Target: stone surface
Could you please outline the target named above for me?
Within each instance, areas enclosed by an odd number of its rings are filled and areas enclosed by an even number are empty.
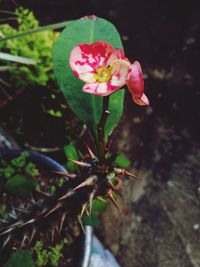
[[[101,237],[107,245],[116,256],[123,267],[175,267],[179,266],[184,267],[200,267],[200,217],[199,178],[200,173],[199,169],[200,155],[200,151],[195,149],[178,162],[172,162],[171,166],[166,170],[162,170],[156,169],[150,172],[140,173],[144,180],[133,182],[129,180],[124,183],[122,190],[124,194],[124,202],[119,200],[121,210],[120,214],[115,208],[110,205],[107,211],[102,218],[103,228],[100,233]]]

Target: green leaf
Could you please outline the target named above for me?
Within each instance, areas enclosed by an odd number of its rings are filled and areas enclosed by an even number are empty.
[[[127,158],[123,155],[118,155],[115,160],[114,162],[121,167],[126,168],[128,168],[130,166],[130,162],[128,158]]]
[[[37,63],[36,61],[32,59],[19,56],[17,56],[10,54],[2,52],[0,52],[0,60],[3,60],[15,62],[29,65],[36,65]]]
[[[74,21],[69,24],[61,34],[54,46],[53,53],[53,57],[54,69],[60,88],[63,92],[70,107],[81,120],[85,123],[92,134],[95,140],[97,140],[97,131],[96,126],[99,122],[101,116],[103,97],[85,93],[82,90],[84,83],[76,77],[75,77],[70,68],[69,63],[69,56],[71,51],[77,44],[86,43],[91,43],[102,40],[106,41],[116,48],[123,48],[119,34],[114,26],[109,22],[103,19],[98,18],[95,20],[87,19]],[[116,126],[121,116],[123,109],[124,90],[120,90],[110,96],[109,109],[111,113],[108,119],[105,129],[105,134],[106,138]]]
[[[97,226],[100,222],[98,218],[99,213],[103,213],[106,210],[107,206],[107,202],[99,199],[94,199],[92,203],[92,208],[91,215],[86,215],[88,214],[84,213],[81,219],[84,225]]]
[[[100,222],[96,214],[97,213],[93,213],[93,211],[90,216],[89,216],[85,214],[84,213],[81,219],[83,224],[83,225],[87,225],[94,226],[98,225]]]
[[[62,112],[58,110],[51,109],[47,110],[47,109],[43,111],[53,117],[60,118],[62,117]]]
[[[107,207],[107,202],[102,200],[96,199],[94,199],[92,203],[92,212],[97,213],[101,213],[105,211]]]
[[[40,27],[37,28],[26,32],[22,32],[15,34],[6,37],[0,38],[0,42],[22,37],[29,35],[31,35],[42,31],[53,30],[54,30],[66,27],[70,22],[71,21],[66,21],[57,23],[53,24],[50,24],[46,26]]]
[[[69,144],[64,146],[64,153],[68,160],[69,159],[78,160],[78,157],[77,152],[75,146],[71,143]],[[78,170],[77,166],[72,162],[68,161],[66,165],[68,171],[71,171]]]
[[[8,179],[5,185],[5,189],[11,193],[18,195],[24,196],[29,195],[32,191],[36,189],[36,182],[29,178],[25,176],[21,175],[16,175],[11,178]]]
[[[5,267],[35,267],[34,261],[33,261],[32,257],[29,252],[22,250],[18,251],[13,253],[8,261],[4,266]]]

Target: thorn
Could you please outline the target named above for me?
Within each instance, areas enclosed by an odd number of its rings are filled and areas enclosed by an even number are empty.
[[[32,194],[28,197],[26,197],[26,201],[32,203],[30,204],[35,205],[36,204],[36,200],[34,198]],[[21,212],[24,212],[24,210],[19,208],[17,208],[15,209]]]
[[[113,185],[109,180],[108,182],[108,186],[122,198],[123,197],[121,193],[118,188]]]
[[[89,146],[86,145],[86,147],[88,151],[88,153],[91,159],[96,159],[97,158],[95,154],[93,152],[89,147]]]
[[[92,176],[91,176],[88,178],[83,182],[74,188],[73,191],[75,191],[80,188],[87,186],[95,185],[94,184],[94,182],[97,177],[94,175]]]
[[[10,240],[11,239],[11,235],[8,235],[6,239],[5,239],[1,248],[2,249],[4,249]]]
[[[108,140],[105,147],[106,154],[110,154],[109,153],[112,143],[112,139],[110,139],[110,135],[109,134]]]
[[[61,233],[63,226],[63,224],[66,218],[67,212],[65,212],[62,216],[60,225],[59,229],[59,233]]]
[[[107,203],[106,199],[104,197],[100,196],[96,196],[97,199],[105,203]]]
[[[120,189],[122,185],[122,181],[119,177],[115,177],[116,181],[117,179],[117,185],[116,183],[115,188],[119,190],[119,187]]]
[[[87,203],[84,203],[81,210],[80,217],[82,217],[87,207]]]
[[[77,215],[77,218],[83,232],[85,233],[85,231],[84,227],[82,223],[81,216],[79,215]]]
[[[48,212],[44,217],[45,219],[47,217],[55,211],[59,209],[62,205],[62,203],[58,203],[55,207]]]
[[[28,247],[30,245],[35,235],[36,231],[36,229],[34,228],[31,234],[31,236],[28,243]]]
[[[50,197],[51,195],[45,192],[38,190],[36,190],[36,194],[37,193],[41,196],[46,197]]]
[[[77,177],[76,174],[65,173],[61,172],[54,171],[52,172],[58,175],[68,177],[68,178],[73,179]]]
[[[117,209],[120,210],[114,197],[112,193],[112,190],[109,190],[107,193],[108,197],[112,202]]]
[[[67,159],[79,167],[87,167],[87,168],[91,167],[91,164],[84,162],[74,160],[70,159]]]
[[[126,169],[118,168],[114,167],[114,170],[116,174],[122,174],[123,175],[132,177],[136,179],[141,179],[141,178],[125,170]]]
[[[89,195],[89,214],[91,217],[92,207],[92,202],[96,192],[96,190],[93,190]]]
[[[23,237],[23,239],[22,239],[20,248],[21,250],[24,246],[24,244],[27,238],[27,237],[26,233]]]
[[[3,229],[5,231],[1,232],[0,231],[0,236],[4,235],[13,231],[17,228],[20,228],[22,223],[22,221],[19,221],[17,222],[7,226]]]
[[[51,233],[51,241],[53,244],[55,233],[55,229],[53,225]]]
[[[74,193],[75,192],[71,191],[69,192],[68,192],[64,195],[59,198],[58,200],[62,200],[68,198],[68,197],[73,195]]]
[[[16,228],[21,228],[29,224],[33,224],[35,222],[35,218],[33,218],[20,225],[18,225],[20,226]]]
[[[0,233],[0,236],[4,235],[13,231],[13,228],[9,228],[3,232]]]

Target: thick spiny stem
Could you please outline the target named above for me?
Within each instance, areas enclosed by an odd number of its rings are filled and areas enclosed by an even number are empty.
[[[98,155],[100,159],[101,160],[105,159],[105,125],[107,121],[108,117],[110,113],[108,109],[109,103],[109,96],[107,96],[103,98],[103,110],[101,118],[99,124],[97,125],[98,139]]]

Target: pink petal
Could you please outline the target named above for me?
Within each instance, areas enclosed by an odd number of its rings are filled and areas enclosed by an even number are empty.
[[[127,83],[129,91],[131,92],[132,96],[136,97],[137,98],[141,98],[142,94],[143,96],[144,88],[144,83],[142,73],[141,67],[139,62],[136,61],[132,64],[131,69],[131,74],[129,79]]]
[[[82,51],[82,47],[83,45],[77,45],[79,46],[74,47],[71,52],[70,54],[70,58],[69,60],[70,66],[75,76],[84,81],[90,83],[88,82],[93,82],[95,81],[94,76],[95,70],[92,64],[93,64],[94,60],[91,56],[86,57]],[[83,46],[88,46],[90,45],[85,45]]]
[[[122,49],[121,48],[117,50],[115,50],[115,51],[109,58],[107,64],[108,65],[113,61],[119,59],[125,59],[126,61],[126,58],[124,54]]]
[[[98,41],[100,42],[95,42],[90,45],[92,49],[92,54],[96,61],[97,67],[98,68],[106,65],[110,57],[114,54],[115,54],[116,50],[108,43],[104,41]]]
[[[111,45],[106,42],[102,41],[98,41],[100,42],[95,42],[91,44],[82,44],[78,45],[72,49],[69,60],[70,66],[74,74],[80,79],[86,82],[87,83],[91,83],[95,82],[93,75],[99,67],[106,66],[106,65],[109,59],[116,51]]]
[[[120,50],[119,48],[117,52],[118,54],[118,58],[120,59],[124,59],[125,57],[123,50],[120,48]]]
[[[118,54],[118,59],[122,59],[125,60],[130,63],[130,62],[127,57],[126,58],[123,51],[120,47],[120,50],[119,48],[117,52]]]
[[[86,84],[84,85],[83,90],[84,92],[97,95],[98,96],[107,96],[120,89],[122,87],[120,86],[115,86],[111,85],[110,81],[108,82],[100,83]]]
[[[144,94],[140,97],[142,98],[138,98],[134,96],[132,96],[134,102],[139,105],[144,106],[145,105],[149,105],[149,101],[146,95]]]
[[[131,65],[128,61],[120,59],[113,61],[110,64],[112,68],[112,72],[111,81],[110,80],[111,85],[115,86],[120,87],[124,86],[129,78],[130,74],[130,70]]]

